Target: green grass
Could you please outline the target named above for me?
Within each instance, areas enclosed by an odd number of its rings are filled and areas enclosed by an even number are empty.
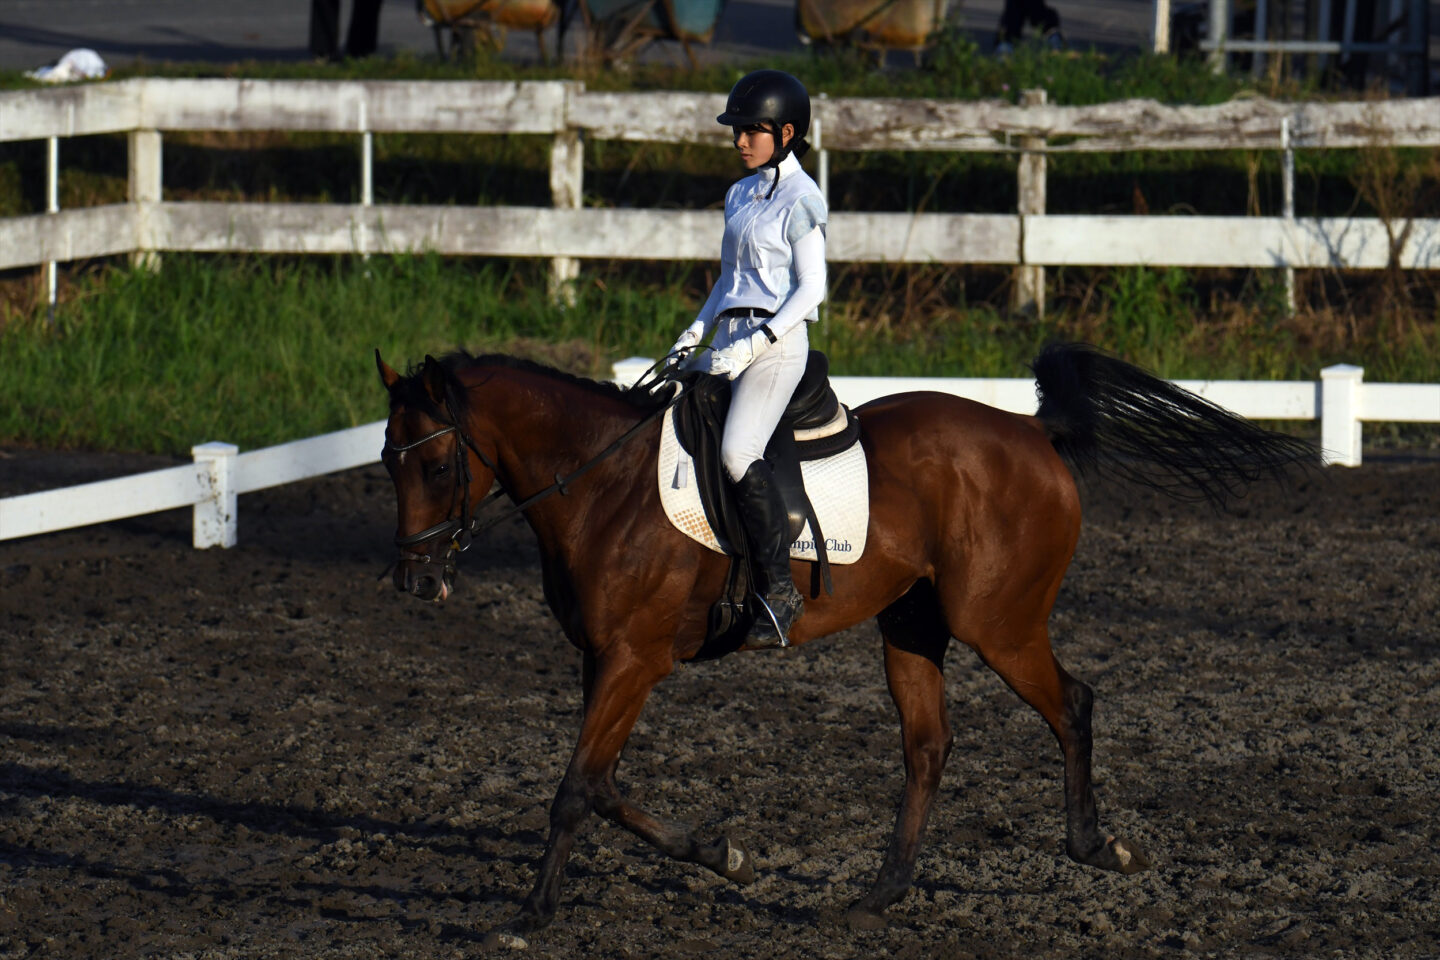
[[[120,268],[83,278],[49,325],[42,312],[0,329],[5,384],[0,387],[0,443],[178,452],[207,439],[224,439],[248,448],[362,423],[384,416],[384,401],[372,354],[377,347],[396,367],[461,346],[477,351],[511,347],[574,367],[576,350],[583,358],[626,351],[662,349],[672,338],[683,309],[673,294],[622,289],[606,296],[594,289],[572,309],[560,309],[545,300],[543,276],[507,265],[452,263],[438,257],[278,260],[229,260],[170,255],[158,272]]]
[[[661,356],[704,296],[705,265],[672,265],[637,278],[633,270],[585,268],[573,307],[556,306],[547,299],[544,262],[458,261],[435,256],[355,258],[227,258],[169,255],[158,271],[124,268],[91,271],[70,284],[52,323],[38,307],[0,329],[0,444],[181,453],[200,441],[225,440],[249,449],[380,419],[386,408],[372,358],[376,348],[398,369],[454,348],[520,353],[584,375],[607,377],[611,362],[632,355]],[[916,301],[907,307],[892,283],[852,274],[836,278],[823,322],[812,331],[813,345],[828,352],[836,375],[1021,377],[1039,345],[1052,338],[1086,338],[1168,377],[1314,379],[1322,365],[1343,360],[1367,366],[1367,379],[1440,381],[1440,327],[1433,316],[1426,323],[1380,323],[1367,332],[1339,323],[1328,338],[1315,335],[1316,317],[1288,320],[1275,290],[1262,291],[1268,313],[1207,311],[1187,273],[1138,269],[1056,277],[1057,305],[1045,320],[1008,316],[987,303],[965,304],[961,272],[935,269],[911,283]],[[1081,286],[1094,289],[1086,304],[1079,301]]]

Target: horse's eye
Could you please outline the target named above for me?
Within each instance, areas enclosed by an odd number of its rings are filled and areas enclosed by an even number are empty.
[[[431,473],[432,479],[439,480],[446,478],[449,475],[451,467],[448,463],[443,463],[434,467]]]

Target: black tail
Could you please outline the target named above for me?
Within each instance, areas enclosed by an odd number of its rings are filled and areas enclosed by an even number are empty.
[[[1032,363],[1040,402],[1037,416],[1045,423],[1057,451],[1081,474],[1092,472],[1148,486],[1179,500],[1208,501],[1219,506],[1240,495],[1247,484],[1264,479],[1282,479],[1294,465],[1319,466],[1319,450],[1304,440],[1269,431],[1198,396],[1085,344],[1069,343],[1047,345]]]

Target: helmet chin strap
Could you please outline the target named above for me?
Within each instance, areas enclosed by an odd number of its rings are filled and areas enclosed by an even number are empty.
[[[773,139],[774,147],[771,158],[762,164],[762,168],[774,168],[775,174],[766,196],[767,200],[773,197],[780,175],[778,167],[790,153],[790,147],[783,142],[783,133],[781,127],[775,123],[770,123],[770,131]]]

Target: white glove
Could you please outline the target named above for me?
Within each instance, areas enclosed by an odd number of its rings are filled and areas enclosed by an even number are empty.
[[[670,350],[668,355],[686,354],[701,342],[704,332],[704,325],[697,320],[682,333]]]
[[[764,330],[757,330],[748,337],[732,342],[722,349],[711,353],[710,373],[724,375],[731,380],[735,379],[768,349],[771,344],[770,338]]]

